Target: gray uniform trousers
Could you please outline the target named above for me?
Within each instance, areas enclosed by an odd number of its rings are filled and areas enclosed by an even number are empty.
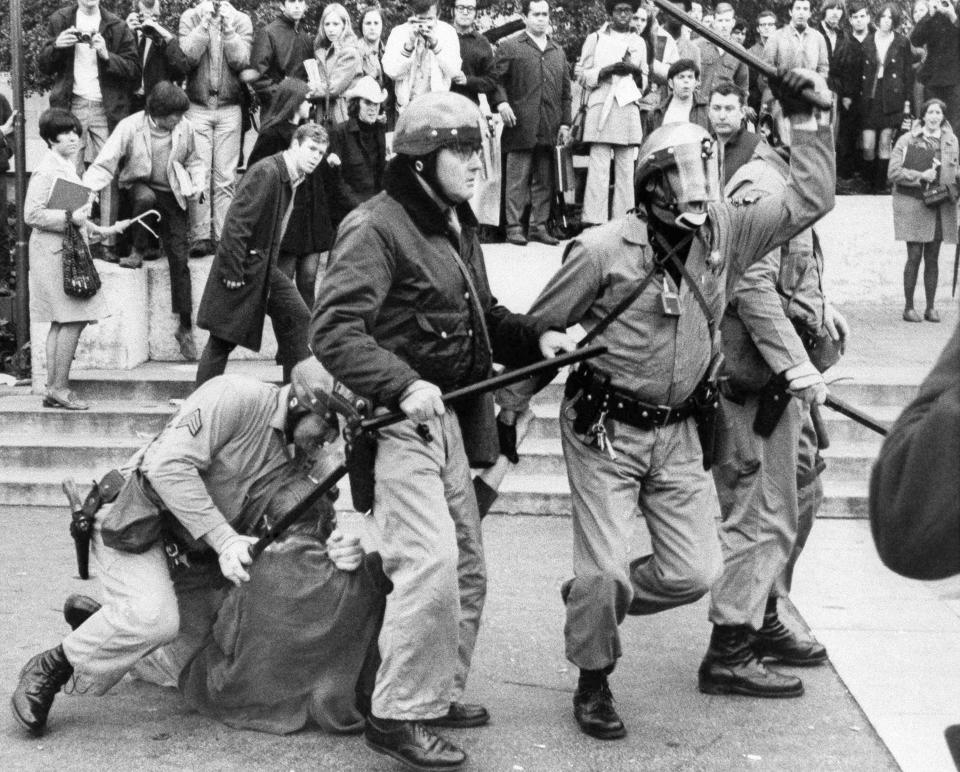
[[[614,664],[622,652],[618,628],[626,614],[650,614],[696,601],[709,590],[721,562],[716,530],[717,503],[710,474],[703,469],[701,448],[692,418],[654,430],[645,430],[608,420],[605,427],[617,458],[588,444],[572,430],[572,421],[565,416],[566,401],[560,415],[563,448],[572,498],[574,578],[562,587],[566,608],[565,642],[567,658],[581,669],[602,669]],[[630,545],[638,512],[644,516],[651,536],[653,552],[629,563]]]
[[[803,426],[811,426],[808,408],[796,399],[790,399],[786,410],[771,435],[765,439],[752,430],[758,402],[756,395],[748,395],[742,404],[722,396],[722,419],[719,425],[719,461],[713,469],[722,515],[720,534],[723,555],[723,571],[711,591],[710,621],[722,625],[746,625],[759,630],[768,597],[772,594],[786,594],[789,578],[784,578],[785,570],[795,561],[794,550],[798,542],[800,511],[798,496],[798,458]],[[804,541],[809,533],[817,506],[816,491],[820,481],[814,475],[812,484],[804,486]]]

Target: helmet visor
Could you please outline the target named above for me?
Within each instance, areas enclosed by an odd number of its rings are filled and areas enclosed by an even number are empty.
[[[673,152],[674,168],[668,170],[668,177],[677,176],[670,180],[674,195],[679,205],[695,201],[704,202],[719,202],[719,174],[717,154],[712,141],[705,138],[702,143],[692,143],[675,146]]]

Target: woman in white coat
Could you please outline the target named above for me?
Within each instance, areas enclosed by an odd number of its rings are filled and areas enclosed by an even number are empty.
[[[582,219],[585,225],[598,224],[623,215],[635,206],[633,174],[636,151],[643,138],[640,109],[640,101],[648,80],[648,67],[645,40],[631,28],[633,16],[639,6],[639,0],[605,0],[609,21],[585,40],[576,70],[578,80],[584,90],[585,107],[583,141],[591,145]],[[614,188],[612,206],[609,193],[611,160],[614,165]]]

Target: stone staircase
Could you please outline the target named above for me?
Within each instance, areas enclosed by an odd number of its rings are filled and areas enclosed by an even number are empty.
[[[132,370],[76,372],[74,382],[77,393],[92,403],[89,412],[73,412],[43,408],[37,396],[24,393],[0,397],[0,445],[3,462],[0,466],[0,500],[9,506],[66,507],[59,483],[68,474],[82,485],[118,465],[161,428],[175,408],[171,401],[185,397],[193,389],[193,365],[150,362]],[[556,380],[539,395],[533,406],[535,418],[521,448],[522,462],[508,474],[492,511],[500,514],[569,515],[569,495],[556,420],[562,385]],[[823,410],[832,445],[824,454],[828,466],[824,476],[825,500],[820,514],[824,517],[866,517],[866,496],[870,469],[882,438],[833,411]],[[870,380],[835,383],[831,391],[884,423],[890,424],[913,395],[921,374],[909,375],[902,370],[878,371],[873,367]],[[230,370],[274,381],[279,380],[279,368],[263,362],[231,362]],[[343,495],[339,500],[346,506],[350,497]]]

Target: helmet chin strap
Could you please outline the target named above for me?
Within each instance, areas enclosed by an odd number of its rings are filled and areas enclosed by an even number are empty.
[[[438,150],[429,155],[416,160],[413,165],[414,170],[422,179],[426,184],[434,195],[449,207],[454,208],[459,205],[460,201],[451,199],[442,189],[437,178],[436,170]]]

